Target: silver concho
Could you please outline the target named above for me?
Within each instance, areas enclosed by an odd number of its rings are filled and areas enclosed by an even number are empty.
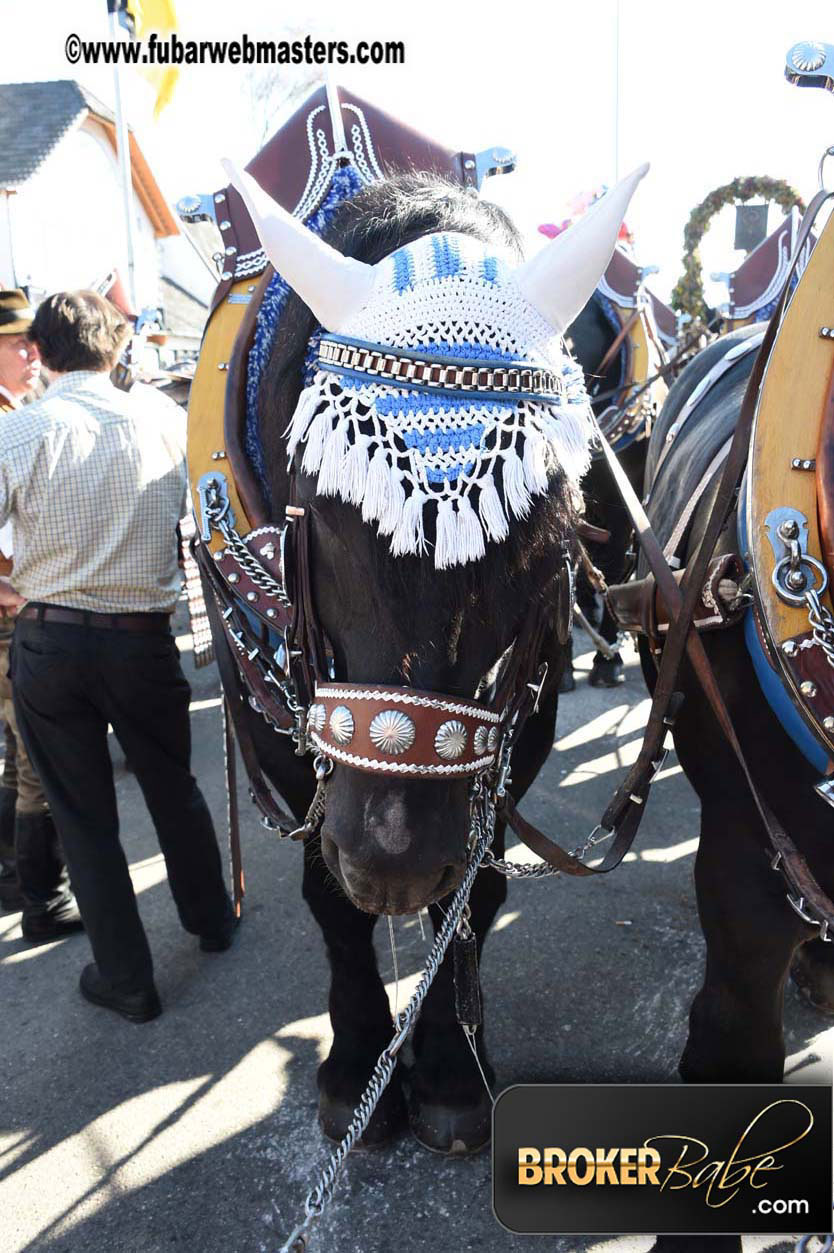
[[[447,760],[456,760],[462,756],[466,747],[467,734],[465,725],[457,720],[450,720],[445,722],[438,728],[434,742],[436,751],[439,756]]]
[[[324,726],[326,718],[326,712],[324,704],[315,703],[309,709],[307,719],[307,726],[309,731],[320,733]]]
[[[332,737],[338,745],[346,745],[352,740],[354,733],[354,720],[350,710],[345,706],[341,705],[334,708],[330,716],[329,724]]]
[[[488,750],[488,728],[485,726],[478,726],[474,733],[473,746],[475,754],[478,758],[484,756]]]
[[[493,725],[488,732],[487,741],[487,748],[490,753],[494,753],[498,744],[499,734],[498,725]]]
[[[369,736],[374,746],[382,752],[392,755],[399,755],[408,750],[414,742],[416,733],[415,725],[410,717],[398,710],[391,709],[382,711],[374,716],[369,726]]]
[[[808,41],[796,45],[791,54],[791,62],[795,69],[805,72],[814,71],[822,66],[826,58],[826,52],[824,46],[817,42]]]

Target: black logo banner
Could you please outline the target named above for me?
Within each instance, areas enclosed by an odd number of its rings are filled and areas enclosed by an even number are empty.
[[[552,1234],[735,1233],[829,1232],[832,1219],[832,1092],[825,1085],[520,1085],[504,1091],[496,1102],[493,1120],[493,1204],[496,1217],[511,1232]]]

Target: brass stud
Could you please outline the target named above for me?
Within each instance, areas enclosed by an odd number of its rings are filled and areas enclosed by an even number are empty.
[[[805,696],[809,698],[814,698],[817,694],[818,689],[816,683],[811,680],[805,680],[800,685],[800,692]]]
[[[229,583],[234,584],[238,583],[240,578],[239,573],[232,571],[227,577]]]
[[[798,646],[794,640],[787,640],[782,645],[782,651],[784,655],[790,658],[794,657],[798,650]]]
[[[246,595],[246,600],[251,603],[257,602],[258,596],[255,591],[249,591]]]

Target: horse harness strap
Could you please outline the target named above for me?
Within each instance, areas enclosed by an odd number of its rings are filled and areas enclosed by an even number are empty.
[[[681,696],[673,690],[684,650],[744,774],[771,845],[771,866],[781,871],[789,887],[788,902],[803,921],[818,928],[825,941],[834,927],[834,904],[815,880],[804,858],[777,819],[753,778],[701,639],[692,622],[717,541],[735,502],[745,464],[758,392],[789,292],[791,277],[816,215],[830,193],[819,191],[808,206],[797,241],[794,263],[771,319],[747,385],[739,417],[718,490],[697,554],[684,572],[681,587],[667,563],[642,506],[608,442],[600,434],[604,455],[633,521],[659,591],[673,616],[661,657],[649,718],[639,756],[604,813],[600,827],[615,837],[600,867],[587,867],[519,816],[511,800],[504,802],[503,815],[522,840],[553,867],[569,874],[605,873],[618,865],[636,835],[652,779],[661,764],[660,753],[667,729],[672,725]]]

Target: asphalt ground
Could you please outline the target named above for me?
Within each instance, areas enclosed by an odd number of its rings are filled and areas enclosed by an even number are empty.
[[[81,1000],[76,983],[90,951],[83,935],[33,949],[22,942],[17,914],[0,914],[0,1253],[170,1253],[276,1253],[301,1214],[306,1191],[330,1153],[316,1125],[315,1069],[329,1047],[326,962],[321,936],[300,896],[302,852],[263,831],[241,785],[242,837],[247,885],[244,922],[231,952],[205,955],[178,924],[155,837],[139,791],[114,744],[123,837],[153,952],[165,1012],[158,1020],[138,1027]],[[691,881],[698,826],[697,800],[671,757],[654,792],[636,847],[616,874],[602,881],[515,882],[485,950],[482,968],[489,1046],[499,1089],[519,1081],[675,1082],[690,1001],[699,983],[704,956]],[[390,1249],[646,1253],[651,1236],[517,1237],[500,1228],[491,1211],[490,1155],[462,1161],[430,1155],[407,1135],[383,1153],[352,1155],[335,1201],[316,1227],[312,1253],[381,1253]],[[585,681],[591,658],[579,637],[578,690],[562,699],[555,749],[524,810],[573,844],[596,823],[621,769],[635,756],[648,705],[635,655],[629,651],[626,684],[614,690],[592,690]],[[194,768],[221,830],[225,807],[218,681],[214,667],[194,673],[187,634],[180,641],[193,689]],[[786,1008],[789,1081],[830,1081],[833,1028],[789,987]],[[400,1006],[416,983],[428,945],[415,918],[396,921]],[[793,1249],[794,1237],[745,1237],[745,1253]],[[393,1001],[395,990],[387,927],[378,927],[379,962]]]

